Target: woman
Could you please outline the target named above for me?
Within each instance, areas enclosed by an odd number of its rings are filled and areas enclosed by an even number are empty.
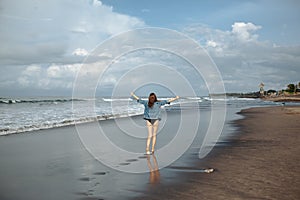
[[[144,119],[146,120],[146,124],[148,129],[148,136],[146,146],[146,154],[149,155],[154,153],[156,142],[156,136],[158,128],[159,122],[161,119],[160,115],[161,111],[161,106],[162,106],[178,99],[180,98],[177,96],[174,98],[167,100],[158,101],[156,96],[155,93],[151,93],[148,98],[148,102],[147,100],[142,100],[133,93],[131,93],[131,97],[132,95],[137,101],[139,103],[143,104],[145,108],[144,111]],[[150,153],[150,145],[152,139],[152,148]]]

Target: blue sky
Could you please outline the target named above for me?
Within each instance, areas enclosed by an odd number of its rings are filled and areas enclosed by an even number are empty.
[[[215,1],[203,0],[179,1],[175,0],[169,1],[154,0],[150,1],[142,0],[50,0],[39,1],[31,0],[16,1],[2,0],[0,4],[0,44],[0,96],[63,95],[71,95],[76,75],[86,58],[104,41],[125,31],[148,27],[160,27],[178,31],[192,38],[205,49],[220,71],[227,92],[240,92],[257,91],[259,82],[264,82],[267,89],[284,89],[289,82],[298,83],[300,70],[300,40],[299,36],[300,2],[296,0],[277,1],[265,0],[242,1],[234,0]],[[124,71],[117,68],[110,73],[105,80],[110,87],[105,88],[101,94],[109,94],[118,81]],[[190,77],[192,84],[204,84],[201,81],[197,82],[195,78]],[[199,95],[206,95],[207,89],[199,90]],[[160,79],[170,79],[173,77],[161,76]],[[132,62],[136,61],[129,56]],[[124,62],[129,65],[128,61]]]
[[[144,0],[104,0],[102,2],[113,7],[115,11],[140,18],[149,26],[166,27],[176,29],[180,29],[191,24],[203,24],[215,29],[219,29],[224,31],[229,29],[233,23],[239,21],[246,22],[250,22],[265,27],[259,31],[260,37],[263,40],[270,40],[279,44],[300,44],[300,38],[297,36],[300,30],[300,26],[297,26],[300,16],[300,2],[296,0],[279,1],[265,0],[253,0],[249,1],[231,0],[219,0],[215,1],[203,0],[195,0],[182,2],[178,0],[168,1],[154,0],[150,1]]]

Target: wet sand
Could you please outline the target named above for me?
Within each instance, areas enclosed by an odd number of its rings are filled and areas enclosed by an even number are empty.
[[[0,139],[0,200],[21,200],[28,199],[33,200],[37,199],[50,200],[56,199],[73,200],[77,199],[81,200],[110,199],[130,199],[144,194],[148,187],[152,187],[163,184],[173,184],[176,180],[181,181],[182,179],[178,178],[176,171],[165,169],[159,171],[155,171],[165,160],[158,150],[154,156],[148,156],[144,155],[146,135],[145,122],[141,116],[135,116],[130,118],[120,118],[117,125],[115,120],[109,120],[80,124],[76,126],[69,126],[44,130],[34,131],[26,133],[3,136]],[[179,121],[181,116],[179,112],[168,113],[168,119],[171,123],[161,126],[161,131],[158,136],[159,140],[157,144],[158,149],[167,144],[174,136],[177,132]],[[105,147],[105,141],[97,140],[100,134],[99,129],[100,123],[102,129],[107,133],[107,137],[113,142],[124,149],[134,153],[127,156],[113,156],[117,154]],[[122,169],[137,169],[133,166],[145,167],[148,171],[144,173],[127,173]],[[101,162],[97,160],[95,156],[103,158],[108,158],[114,162],[113,168],[106,166]],[[96,147],[89,145],[83,145],[83,136],[95,142]],[[101,149],[102,153],[98,155],[90,154],[88,150],[95,148]],[[177,162],[177,165],[188,163],[184,160]],[[133,136],[126,133],[134,133],[138,136]],[[185,118],[190,117],[187,114]]]
[[[1,137],[0,144],[0,199],[6,200],[15,199],[132,199],[269,199],[299,199],[299,163],[300,159],[299,153],[300,107],[279,107],[250,109],[242,112],[246,119],[240,120],[234,124],[240,128],[239,134],[234,134],[229,142],[223,142],[218,146],[204,159],[198,160],[199,145],[202,140],[200,133],[195,144],[177,161],[170,166],[159,171],[154,171],[150,173],[132,174],[117,171],[103,165],[87,152],[77,134],[78,129],[73,126],[38,131]],[[133,145],[128,145],[132,139],[127,135],[122,136],[122,132],[112,119],[100,122],[103,130],[109,130],[112,134],[111,139],[130,151],[138,149],[143,153],[145,142],[144,138],[136,139]],[[172,137],[171,133],[178,128],[176,125],[181,116],[176,112],[168,114],[168,120],[173,123],[167,123],[160,133],[158,147],[165,145]],[[140,157],[124,157],[118,161],[118,167],[130,166],[140,162],[152,169],[157,168],[156,157],[138,156]],[[120,119],[120,123],[129,124],[128,120],[133,120],[138,124],[145,135],[144,122],[140,116]],[[79,125],[88,136],[97,130],[98,122]],[[213,174],[201,173],[201,169],[210,168],[217,169]],[[205,120],[200,125],[200,131],[205,132]],[[158,165],[162,163],[160,154],[156,154]],[[259,126],[262,122],[265,126]]]
[[[199,168],[211,167],[217,170],[213,173],[209,174],[201,173],[192,173],[186,174],[187,178],[182,179],[181,183],[170,187],[162,185],[151,190],[143,199],[238,199],[284,199],[295,200],[300,199],[300,148],[299,144],[300,140],[300,107],[283,107],[251,108],[240,112],[246,118],[236,121],[236,125],[239,129],[238,133],[229,138],[228,145],[216,147],[205,159],[199,161],[196,165]]]
[[[148,182],[148,174],[133,175],[119,172],[103,165],[92,156],[88,152],[82,144],[77,134],[75,126],[64,127],[5,136],[0,138],[0,200],[37,199],[43,199],[47,200],[60,199],[70,200],[79,199],[117,199],[122,195],[125,199],[138,194],[128,190],[132,189],[131,183],[138,183],[142,186],[134,187],[140,189]],[[92,132],[99,124],[96,122],[79,125],[87,131],[87,133]],[[112,128],[113,120],[100,121],[104,127],[110,127],[113,132],[118,132],[117,127]],[[126,164],[134,163],[136,160],[127,160]],[[141,159],[146,163],[146,157]],[[120,160],[121,165],[124,161]],[[143,146],[145,142],[141,142]]]

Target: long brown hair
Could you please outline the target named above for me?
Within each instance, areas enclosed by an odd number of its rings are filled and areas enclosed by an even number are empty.
[[[151,107],[155,104],[154,103],[158,101],[155,93],[150,93],[149,97],[148,98],[148,107]],[[153,98],[154,96],[154,100]]]

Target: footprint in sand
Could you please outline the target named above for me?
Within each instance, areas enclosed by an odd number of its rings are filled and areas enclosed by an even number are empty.
[[[92,180],[88,177],[81,177],[83,178],[79,178],[78,180],[83,181],[88,181]]]
[[[140,156],[137,158],[142,159],[146,159],[148,157],[146,156]]]
[[[94,175],[106,175],[106,172],[96,172],[94,173],[92,174]]]
[[[121,163],[118,165],[126,166],[124,165],[129,165],[131,163],[125,162],[127,163]]]
[[[139,160],[137,159],[130,159],[126,160],[126,162],[134,162]]]

